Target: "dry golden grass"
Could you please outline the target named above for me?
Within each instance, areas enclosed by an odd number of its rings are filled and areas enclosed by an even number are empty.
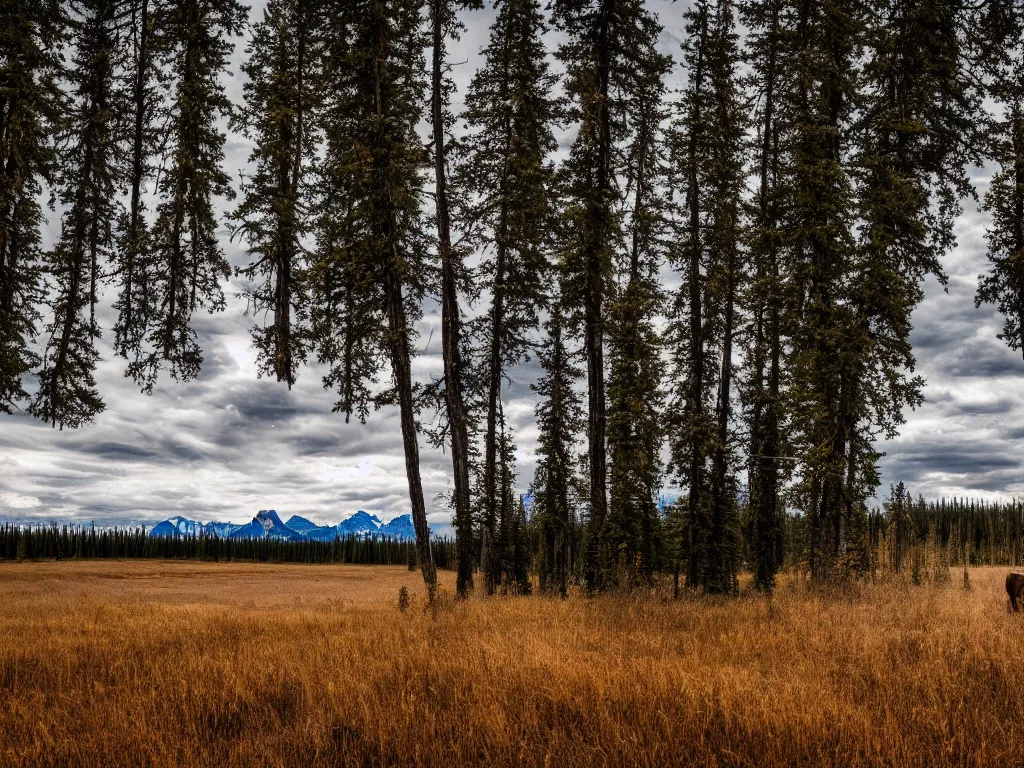
[[[251,766],[354,766],[847,765],[994,766],[1023,764],[1024,616],[1007,615],[1002,568],[973,571],[973,590],[867,586],[844,596],[820,596],[799,587],[781,589],[772,602],[755,595],[734,600],[584,599],[476,599],[425,614],[419,574],[392,568],[117,562],[0,564],[0,766]],[[412,607],[404,615],[397,610],[398,588],[404,584],[412,594]]]

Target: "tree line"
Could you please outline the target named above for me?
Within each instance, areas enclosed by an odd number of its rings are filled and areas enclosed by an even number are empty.
[[[291,387],[306,360],[321,364],[338,413],[364,422],[380,407],[398,408],[419,563],[429,589],[437,582],[418,462],[423,438],[452,456],[457,593],[519,583],[533,545],[542,591],[564,594],[571,579],[594,592],[650,581],[656,571],[673,571],[695,590],[731,594],[744,562],[767,591],[784,562],[788,525],[803,527],[802,562],[818,582],[847,572],[871,519],[866,504],[879,485],[877,443],[893,436],[924,394],[910,341],[911,318],[929,276],[941,282],[963,201],[977,196],[968,171],[987,162],[997,170],[987,194],[989,271],[980,282],[976,301],[994,303],[1006,318],[1003,338],[1016,350],[1024,340],[1024,133],[1021,0],[695,0],[680,9],[686,34],[675,58],[660,52],[661,21],[638,0],[501,0],[477,71],[455,115],[448,51],[479,4],[476,0],[269,0],[245,48],[243,103],[231,104],[222,85],[235,40],[247,26],[247,9],[236,0],[0,0],[4,19],[0,121],[0,409],[26,411],[56,427],[82,427],[105,407],[95,382],[98,290],[115,287],[113,347],[142,391],[151,391],[161,370],[179,382],[195,378],[203,361],[192,314],[224,309],[223,281],[233,276],[217,232],[216,200],[233,200],[227,222],[251,260],[234,275],[246,284],[260,371]],[[510,371],[532,355],[539,361],[538,450],[530,520],[516,496],[515,437],[502,406]],[[425,382],[413,377],[414,344],[425,301],[441,307],[443,377]],[[224,121],[253,145],[247,174],[236,187],[224,171]],[[60,237],[51,249],[40,246],[48,211],[60,215]],[[657,504],[663,484],[685,491],[666,515]],[[418,419],[428,409],[441,414],[431,427]]]
[[[93,526],[65,525],[28,526],[5,523],[0,528],[0,560],[67,559],[174,559],[216,562],[243,561],[286,563],[325,564],[408,565],[411,570],[417,566],[416,542],[386,537],[339,536],[332,541],[303,540],[298,541],[270,538],[226,538],[204,533],[168,536],[149,536],[144,527],[97,528]],[[453,540],[436,536],[431,542],[432,555],[438,568],[449,569],[455,562]]]

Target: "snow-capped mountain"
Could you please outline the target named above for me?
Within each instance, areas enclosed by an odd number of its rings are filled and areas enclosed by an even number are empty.
[[[205,525],[205,531],[207,535],[215,535],[222,538],[228,537],[241,526],[232,523],[214,522],[210,522]]]
[[[415,539],[415,531],[410,514],[403,515],[384,523],[375,515],[361,510],[335,525],[322,526],[295,514],[283,523],[276,510],[260,510],[250,523],[243,525],[219,522],[200,523],[181,516],[176,516],[155,525],[150,531],[151,536],[215,535],[224,538],[276,538],[293,541],[303,540],[328,541],[351,536],[368,537],[385,536],[398,539]]]
[[[242,526],[227,522],[213,522],[203,523],[180,516],[175,516],[155,525],[150,531],[151,536],[197,535],[204,534],[211,536],[227,537]]]
[[[395,518],[383,525],[379,530],[380,534],[399,539],[415,539],[415,530],[410,513]]]
[[[287,527],[296,532],[301,534],[305,534],[321,527],[303,517],[297,515],[293,515],[284,523]]]
[[[353,515],[339,523],[335,526],[340,536],[353,535],[363,535],[374,534],[378,532],[382,525],[380,519],[374,515],[366,513],[365,511],[359,510]]]
[[[229,538],[275,538],[296,541],[303,539],[301,534],[285,525],[275,510],[260,510],[250,523],[235,530],[229,534]]]

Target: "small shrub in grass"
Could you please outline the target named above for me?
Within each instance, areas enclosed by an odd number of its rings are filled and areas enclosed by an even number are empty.
[[[410,599],[408,589],[404,584],[399,590],[398,597],[398,606],[400,611],[404,613],[408,610],[410,603]]]

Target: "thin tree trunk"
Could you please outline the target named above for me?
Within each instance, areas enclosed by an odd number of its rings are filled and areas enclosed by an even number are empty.
[[[496,479],[497,447],[497,418],[501,388],[501,336],[503,324],[506,257],[507,251],[504,231],[499,231],[496,244],[496,268],[492,311],[486,432],[485,437],[485,470],[484,474],[485,516],[484,526],[486,530],[484,545],[488,549],[484,574],[486,594],[493,594],[500,577],[494,545],[495,529],[497,517],[497,483]],[[504,202],[499,229],[504,230],[505,224]]]
[[[289,390],[293,384],[294,372],[291,308],[294,298],[292,294],[292,276],[297,249],[298,233],[298,204],[305,136],[304,131],[305,101],[304,84],[306,43],[308,28],[304,4],[301,0],[297,5],[294,27],[298,38],[295,63],[296,89],[294,95],[294,127],[290,136],[286,135],[284,145],[293,144],[294,148],[290,158],[282,158],[281,181],[281,195],[287,200],[288,206],[281,223],[280,263],[277,270],[275,290],[275,373],[278,381],[286,381]]]
[[[492,595],[500,579],[499,564],[494,548],[498,501],[497,496],[496,464],[497,458],[497,414],[501,399],[502,353],[502,339],[505,309],[504,303],[508,245],[507,219],[508,215],[506,200],[509,157],[512,141],[512,130],[508,108],[504,111],[506,154],[501,185],[499,223],[495,239],[496,257],[491,323],[491,343],[489,353],[488,397],[485,433],[484,480],[484,497],[485,513],[481,570],[484,575],[486,593]],[[506,36],[503,51],[503,83],[507,83],[510,34]],[[508,104],[507,89],[502,95]]]
[[[392,366],[398,395],[406,468],[417,547],[421,570],[428,593],[428,599],[432,602],[436,589],[437,577],[430,544],[430,531],[427,521],[420,473],[418,443],[412,388],[411,355],[402,287],[397,277],[389,269],[383,281],[389,328],[389,343]]]
[[[294,213],[293,182],[297,154],[286,154],[278,152],[274,154],[277,167],[277,180],[276,184],[277,238],[275,259],[274,314],[274,371],[277,381],[285,381],[291,388],[290,329],[290,311],[291,303],[289,294]],[[280,141],[285,150],[295,144],[297,137],[288,121],[282,121]],[[287,45],[283,35],[278,38],[278,56],[282,67],[287,65]]]
[[[603,288],[602,251],[606,246],[611,188],[611,143],[609,101],[610,78],[609,19],[611,0],[605,0],[601,5],[597,45],[598,67],[597,131],[598,141],[596,179],[589,215],[591,227],[586,256],[586,292],[584,312],[588,386],[588,420],[590,527],[588,543],[586,577],[590,589],[599,589],[603,584],[601,553],[603,527],[607,512],[606,406],[603,353]]]
[[[455,517],[457,562],[457,594],[464,598],[472,589],[472,522],[470,502],[468,427],[462,391],[460,348],[460,314],[458,301],[455,257],[452,250],[446,178],[444,140],[443,67],[444,39],[443,20],[445,0],[432,0],[433,31],[432,104],[435,164],[436,207],[442,282],[442,344],[446,403],[451,441],[455,494]]]
[[[124,305],[124,318],[121,325],[122,345],[126,344],[125,334],[134,334],[135,322],[135,283],[142,217],[141,189],[145,171],[145,160],[144,139],[146,120],[146,91],[149,53],[149,33],[148,0],[141,0],[139,24],[139,36],[133,98],[134,112],[129,228],[127,240],[128,259],[125,265],[123,301]]]
[[[1017,99],[1011,110],[1011,147],[1014,159],[1013,171],[1014,175],[1013,206],[1013,253],[1018,255],[1024,253],[1024,113],[1021,102]],[[1018,317],[1024,318],[1024,291],[1018,287],[1016,291],[1017,302],[1021,305],[1018,309]]]
[[[688,511],[689,515],[687,586],[696,589],[702,577],[704,536],[702,516],[700,510],[703,483],[704,361],[700,276],[702,246],[701,242],[700,193],[696,157],[699,136],[692,131],[689,142],[690,169],[686,202],[689,210],[689,315],[691,358],[689,393],[691,416],[691,432]],[[693,88],[696,96],[703,87],[703,58],[708,34],[706,13],[702,20]],[[691,124],[697,125],[698,116],[691,113]]]
[[[841,550],[842,499],[845,482],[846,452],[849,438],[847,434],[845,412],[849,406],[847,398],[853,395],[840,380],[839,391],[834,392],[828,382],[823,382],[823,403],[832,407],[832,411],[827,418],[837,426],[831,444],[826,476],[823,484],[822,501],[819,517],[822,523],[831,523],[832,533],[827,554],[831,558],[837,557]],[[822,82],[823,100],[828,106],[828,125],[831,130],[826,134],[825,147],[829,159],[838,167],[841,161],[840,147],[841,135],[840,117],[843,109],[843,92],[826,77]],[[828,252],[830,247],[816,236],[814,254],[821,267],[834,260],[834,254]],[[831,47],[834,71],[838,72],[844,63],[833,39],[835,32],[832,27],[827,26],[827,40]],[[826,284],[819,284],[822,305],[830,307],[835,303]],[[823,570],[821,575],[824,579],[827,575]]]
[[[171,260],[168,279],[167,301],[168,307],[166,326],[164,330],[164,359],[170,359],[174,345],[174,327],[179,284],[181,280],[182,254],[182,229],[184,217],[182,192],[176,184],[173,194],[174,217],[172,227]]]
[[[728,429],[731,411],[732,348],[733,344],[735,279],[734,272],[736,265],[735,252],[729,258],[726,293],[725,322],[721,362],[721,378],[719,391],[717,437],[713,462],[712,503],[713,538],[720,549],[726,546],[725,518],[727,513],[726,482],[728,455]],[[715,564],[717,572],[713,591],[726,592],[732,589],[731,581],[734,577],[732,568],[727,566],[724,558],[720,553]],[[730,584],[725,583],[727,577]]]
[[[760,308],[757,329],[755,381],[756,385],[754,418],[752,426],[753,470],[752,489],[754,493],[756,538],[758,548],[756,581],[759,587],[769,589],[773,586],[777,564],[775,560],[778,474],[778,420],[777,407],[780,359],[777,249],[774,233],[760,261],[758,275],[763,289],[765,277],[771,278],[767,301],[767,340],[765,336],[764,306]],[[779,0],[772,0],[771,40],[765,77],[765,102],[761,143],[759,205],[758,216],[762,239],[766,239],[766,232],[776,228],[774,207],[770,200],[773,172],[777,159],[775,120],[775,82],[777,74]],[[769,365],[767,397],[764,386],[765,345],[768,349]]]
[[[549,500],[548,514],[554,509],[558,510],[558,530],[555,537],[554,560],[554,571],[560,597],[565,598],[567,594],[568,572],[572,556],[569,550],[570,539],[569,534],[569,499],[564,495],[568,485],[568,478],[561,474],[564,465],[559,460],[559,470],[560,476],[554,479],[548,477],[548,487],[558,488],[560,497],[555,505],[553,498]],[[564,364],[562,341],[562,327],[559,321],[555,325],[553,335],[553,370],[561,371]],[[552,393],[552,406],[556,413],[564,412],[564,392],[556,381]],[[565,449],[561,440],[561,433],[556,430],[554,435],[551,456],[563,456]]]
[[[384,269],[383,284],[383,295],[388,322],[388,343],[396,391],[398,396],[403,443],[412,517],[416,536],[416,543],[420,566],[430,603],[435,599],[437,576],[430,543],[430,530],[427,520],[420,471],[418,440],[412,382],[411,363],[412,358],[402,282],[395,270],[401,260],[399,253],[388,253],[389,262]],[[388,116],[387,92],[381,85],[381,60],[377,59],[373,66],[376,93],[375,108],[377,117],[382,118]],[[393,211],[384,224],[385,231],[379,234],[384,242],[392,241],[395,227]],[[380,42],[383,47],[388,41],[385,36]]]

